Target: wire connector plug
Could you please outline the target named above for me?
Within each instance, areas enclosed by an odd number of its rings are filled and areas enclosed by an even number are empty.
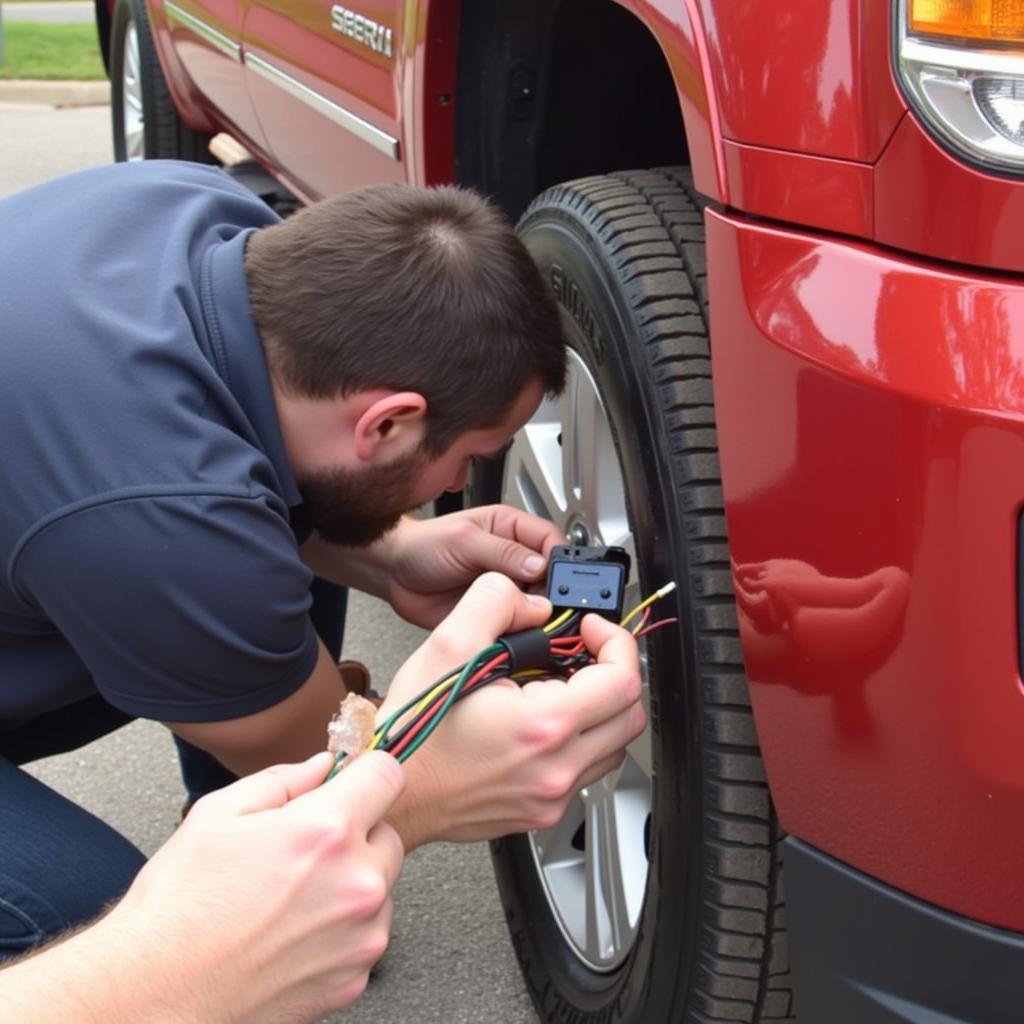
[[[499,637],[496,642],[505,647],[509,654],[510,674],[533,669],[547,670],[553,667],[550,636],[544,629],[538,627]]]

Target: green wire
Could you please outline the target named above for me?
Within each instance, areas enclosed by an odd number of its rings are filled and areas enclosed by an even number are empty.
[[[405,761],[435,729],[457,698],[465,683],[478,665],[501,651],[504,647],[500,644],[495,644],[477,653],[472,660],[464,664],[460,669],[448,671],[390,715],[375,731],[374,736],[383,738],[373,749],[385,750],[390,738],[388,734],[399,719],[418,704],[433,690],[456,671],[460,673],[454,684],[450,687],[444,705],[428,728],[410,746],[398,759],[400,763]],[[340,772],[347,754],[340,751],[324,781],[330,781]],[[402,729],[410,727],[416,722],[414,718]],[[433,705],[429,705],[420,715],[427,713]]]
[[[391,730],[404,715],[418,705],[434,690],[438,689],[444,681],[459,672],[455,682],[448,687],[444,702],[424,729],[397,758],[401,762],[407,760],[427,740],[462,694],[465,687],[477,667],[508,648],[502,643],[495,643],[479,652],[469,661],[459,668],[448,671],[393,713],[374,731],[375,749],[386,751],[393,738],[389,735]],[[550,622],[547,628],[552,639],[569,632],[578,626],[582,614],[577,611],[552,630]],[[621,624],[625,624],[640,611],[675,588],[675,583],[662,588],[631,611]],[[438,704],[440,693],[437,698],[404,725],[395,739],[399,739]],[[337,757],[325,780],[330,780],[340,771],[347,756],[343,751]],[[579,659],[573,658],[570,662],[577,663]],[[572,667],[567,661],[566,667]]]
[[[462,672],[465,668],[465,664],[460,668],[447,671],[431,684],[421,691],[388,717],[382,725],[375,730],[374,737],[380,736],[383,740],[373,749],[381,749],[383,745],[387,741],[390,730],[402,716],[422,701],[431,691],[435,689],[446,679],[452,676],[454,672]]]
[[[410,757],[426,740],[438,726],[458,698],[466,683],[479,665],[487,661],[506,648],[501,644],[493,644],[478,653],[471,661],[467,662],[455,683],[451,687],[443,705],[420,735],[399,755],[398,760],[402,763]]]

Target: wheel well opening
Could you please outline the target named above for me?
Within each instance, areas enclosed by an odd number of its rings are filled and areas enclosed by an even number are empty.
[[[482,190],[516,219],[536,193],[559,181],[623,169],[687,163],[687,146],[675,86],[663,52],[645,25],[614,0],[521,0],[513,5],[489,0],[465,6],[460,30],[456,120],[456,180]]]

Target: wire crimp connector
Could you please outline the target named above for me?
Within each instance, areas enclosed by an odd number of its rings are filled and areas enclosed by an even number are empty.
[[[535,669],[540,670],[551,670],[554,665],[549,633],[542,627],[538,627],[504,635],[495,642],[505,647],[509,656],[509,669],[511,674]]]

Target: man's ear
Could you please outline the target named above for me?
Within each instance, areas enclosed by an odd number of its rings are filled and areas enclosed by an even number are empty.
[[[413,450],[421,443],[424,434],[427,406],[426,398],[415,392],[389,392],[370,403],[359,416],[354,427],[354,437],[356,456],[363,461],[373,461],[379,457],[387,460]]]

